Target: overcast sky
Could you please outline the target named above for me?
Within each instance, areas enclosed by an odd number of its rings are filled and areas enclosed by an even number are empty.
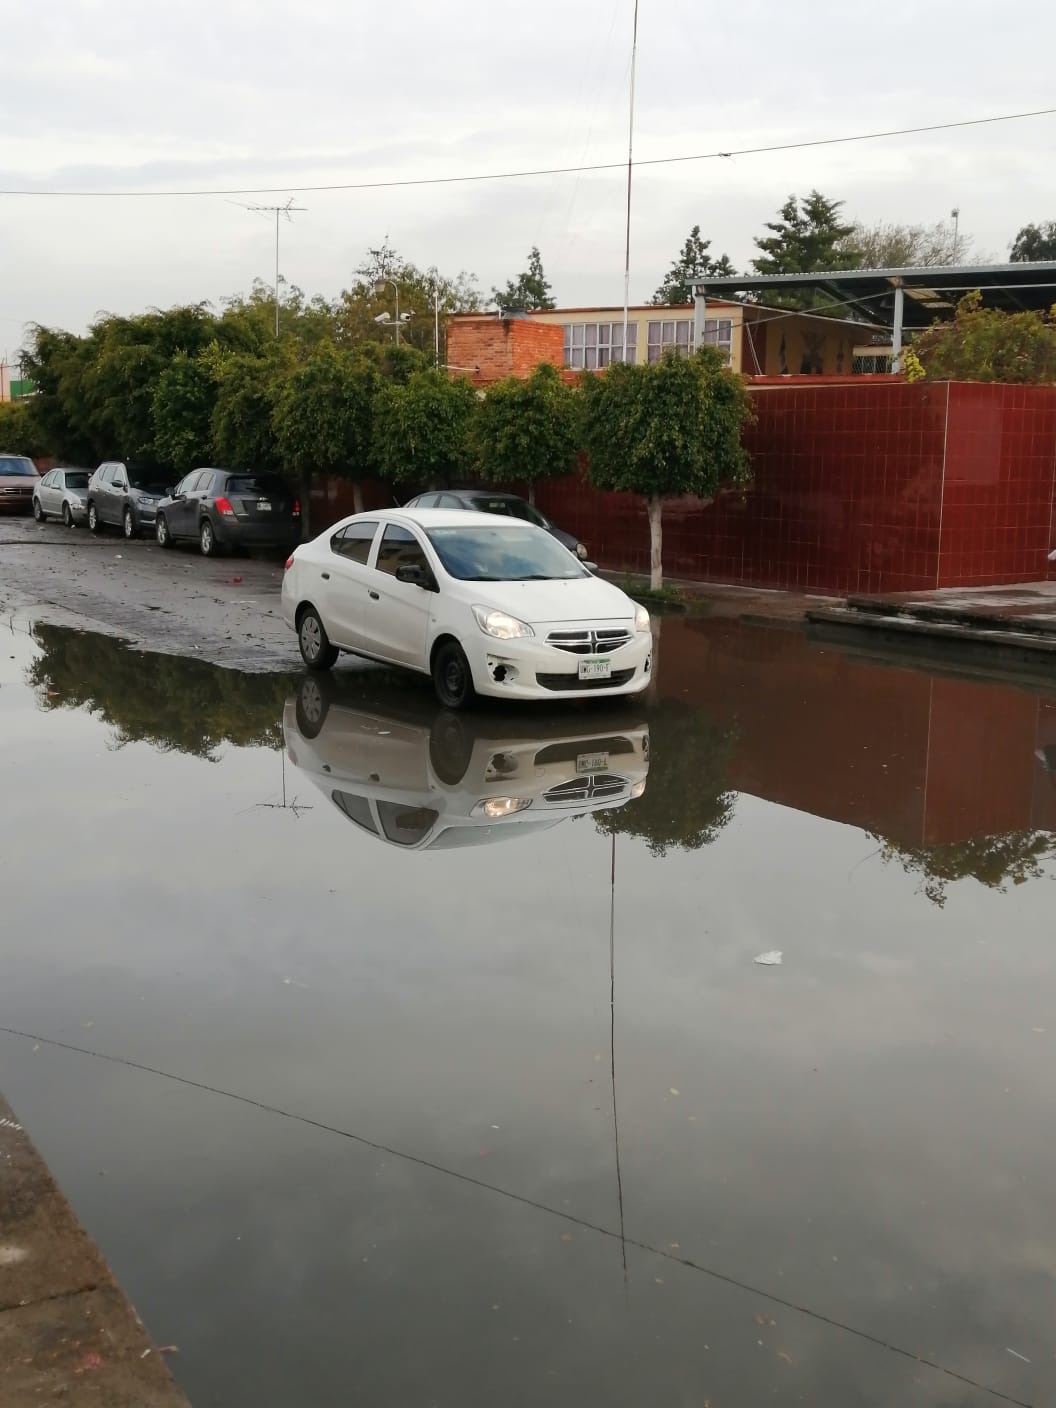
[[[129,191],[278,186],[277,202],[295,185],[463,174],[624,160],[632,0],[388,0],[179,0],[55,0],[44,8],[8,0],[3,18],[4,80],[0,94],[0,187]],[[640,0],[636,157],[681,155],[1056,106],[1052,69],[1056,22],[1053,0],[1024,0],[998,10],[980,0],[896,0],[860,11],[829,0],[799,6],[767,0],[721,5],[690,0]],[[742,269],[752,259],[753,237],[790,192],[815,188],[845,200],[851,218],[933,223],[961,207],[961,230],[999,259],[1022,223],[1056,217],[1053,156],[1056,117],[1045,117],[989,127],[765,156],[640,169],[635,179],[631,300],[648,299],[693,223]],[[310,293],[337,294],[366,249],[385,238],[419,264],[475,271],[485,292],[523,268],[528,247],[537,242],[560,305],[622,302],[625,176],[612,172],[417,189],[306,193],[296,201],[308,209],[283,230],[283,273]],[[221,297],[273,276],[273,225],[222,197],[118,200],[1,196],[0,206],[0,352],[18,347],[26,321],[82,329],[99,309],[122,312]]]

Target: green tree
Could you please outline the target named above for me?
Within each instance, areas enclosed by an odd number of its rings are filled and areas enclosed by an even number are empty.
[[[839,215],[843,202],[828,199],[815,189],[803,199],[791,194],[781,209],[777,220],[765,224],[771,235],[758,237],[754,240],[761,253],[752,263],[758,274],[795,274],[859,267],[860,256],[846,246],[854,227],[841,222]],[[812,290],[796,290],[785,293],[767,292],[766,301],[773,305],[806,309],[823,309],[833,301],[825,295]]]
[[[298,472],[301,482],[301,503],[308,506],[312,474],[319,473],[345,478],[352,481],[356,513],[362,511],[361,481],[372,471],[371,460],[374,400],[380,379],[376,367],[355,353],[336,350],[331,343],[323,343],[281,386],[273,415],[278,450],[285,465]]]
[[[644,496],[649,520],[651,584],[654,590],[662,585],[662,513],[665,498],[687,494],[708,498],[723,484],[744,483],[749,477],[749,461],[741,441],[741,429],[753,416],[744,380],[728,368],[720,351],[707,346],[688,359],[669,352],[659,363],[637,365],[614,363],[602,374],[585,377],[581,383],[582,437],[588,454],[590,479],[598,488],[633,492]]]
[[[644,794],[621,807],[595,815],[595,823],[600,831],[635,836],[645,841],[652,855],[662,857],[671,849],[693,851],[714,841],[733,815],[736,793],[728,788],[728,775],[737,732],[731,724],[718,724],[701,708],[678,698],[664,698],[649,709],[649,771]]]
[[[334,339],[341,346],[373,344],[389,347],[395,343],[396,292],[399,298],[401,347],[414,348],[435,362],[435,336],[439,332],[439,364],[446,362],[446,323],[452,313],[478,310],[482,303],[475,275],[462,270],[455,276],[443,275],[434,265],[422,270],[391,247],[386,239],[379,248],[371,248],[357,269],[353,284],[342,292],[334,307],[337,326]],[[380,323],[376,319],[387,312],[391,320]],[[402,314],[412,315],[404,322]]]
[[[472,422],[472,443],[476,467],[482,479],[499,485],[527,481],[530,501],[534,502],[534,485],[538,480],[572,473],[576,465],[579,447],[576,393],[563,379],[557,368],[545,362],[536,367],[528,378],[511,377],[494,384],[487,392]]]
[[[211,457],[211,425],[217,397],[215,358],[195,357],[179,351],[160,374],[154,390],[152,412],[154,429],[153,452],[158,463],[172,469],[177,479],[195,466],[207,463]]]
[[[381,476],[393,483],[408,482],[416,486],[447,485],[465,474],[470,461],[469,435],[471,420],[478,404],[474,390],[463,378],[452,379],[441,370],[430,369],[413,373],[406,383],[383,386],[376,397],[374,408],[373,454]]]
[[[695,225],[686,239],[678,256],[650,301],[655,305],[689,304],[693,301],[693,284],[709,275],[718,276],[731,276],[737,273],[726,254],[715,260],[709,254],[711,241],[702,239],[699,225]]]
[[[505,289],[493,288],[493,296],[502,314],[525,312],[537,309],[553,309],[555,305],[550,285],[546,278],[539,249],[534,245],[529,253],[527,269],[514,280],[509,280]]]
[[[40,428],[33,419],[31,399],[0,402],[0,450],[40,458],[49,455],[49,448]]]
[[[1010,258],[1011,262],[1035,262],[1056,260],[1056,221],[1049,221],[1039,224],[1030,224],[1020,229],[1011,246]]]
[[[1038,311],[1011,313],[982,307],[981,294],[976,290],[960,300],[953,320],[937,323],[915,336],[906,354],[906,370],[910,380],[949,380],[1030,384],[1056,382],[1056,316]]]
[[[291,352],[280,344],[273,344],[274,351],[262,356],[240,353],[219,356],[215,361],[216,399],[211,418],[211,432],[214,455],[218,463],[234,468],[281,472],[283,465],[274,424],[274,414],[282,384],[292,369]]]
[[[966,263],[973,254],[973,237],[961,233],[953,223],[941,221],[931,226],[882,222],[872,226],[855,223],[838,253],[838,262],[843,267],[875,269],[947,266]]]

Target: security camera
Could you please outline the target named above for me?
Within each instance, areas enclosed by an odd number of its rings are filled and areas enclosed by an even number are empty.
[[[390,316],[389,312],[385,311],[374,317],[374,322],[379,324],[389,322],[390,320]]]
[[[400,322],[408,322],[414,314],[414,310],[408,310],[400,315]]]

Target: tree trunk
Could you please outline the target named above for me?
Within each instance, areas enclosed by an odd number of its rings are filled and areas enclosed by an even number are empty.
[[[530,505],[535,506],[535,486],[534,481],[529,481],[528,485],[527,500]]]
[[[310,502],[311,480],[311,471],[302,471],[299,478],[299,493],[301,512],[302,541],[308,541],[311,537],[311,509]]]
[[[662,587],[663,580],[662,557],[662,519],[663,501],[661,495],[653,494],[647,499],[647,505],[650,533],[650,585],[652,590],[657,591]]]
[[[354,512],[357,514],[364,512],[363,490],[359,480],[353,481],[353,500]]]

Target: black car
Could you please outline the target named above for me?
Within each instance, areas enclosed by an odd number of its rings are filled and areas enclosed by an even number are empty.
[[[544,528],[582,561],[586,561],[589,556],[587,548],[576,536],[559,528],[527,501],[513,494],[472,489],[468,490],[447,490],[423,493],[409,501],[404,507],[423,508],[463,509],[515,517]]]
[[[290,548],[301,539],[301,508],[298,500],[278,475],[211,467],[192,470],[158,505],[155,527],[156,542],[165,549],[184,539],[198,541],[202,555],[211,557],[231,548]]]
[[[153,531],[158,500],[166,493],[165,471],[146,463],[133,461],[108,461],[99,465],[89,480],[87,498],[88,525],[91,532],[99,533],[105,525],[121,527],[125,537],[130,539],[139,536],[144,530]]]

